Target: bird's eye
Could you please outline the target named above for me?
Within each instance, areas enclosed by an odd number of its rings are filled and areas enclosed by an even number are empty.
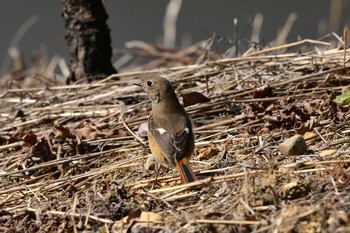
[[[149,80],[149,81],[146,82],[146,85],[149,87],[153,85],[153,82]]]

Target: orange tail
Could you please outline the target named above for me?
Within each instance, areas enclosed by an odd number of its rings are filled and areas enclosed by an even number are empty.
[[[189,183],[198,180],[196,176],[193,172],[189,165],[189,162],[187,158],[185,157],[179,162],[178,162],[175,160],[176,165],[180,175],[181,181],[184,185],[184,183]]]

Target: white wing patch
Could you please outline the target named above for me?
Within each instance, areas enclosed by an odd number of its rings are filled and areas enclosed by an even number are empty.
[[[161,135],[167,132],[166,131],[164,128],[163,128],[157,128],[157,129]]]

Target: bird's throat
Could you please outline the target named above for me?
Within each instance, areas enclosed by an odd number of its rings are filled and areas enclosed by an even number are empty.
[[[154,94],[156,95],[151,95],[152,104],[154,105],[159,103],[160,100],[159,95],[160,94]]]

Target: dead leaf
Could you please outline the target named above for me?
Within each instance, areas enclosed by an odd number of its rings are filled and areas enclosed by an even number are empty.
[[[205,96],[202,94],[198,92],[192,92],[184,94],[182,92],[183,104],[185,107],[197,104],[197,103],[201,103],[210,102],[210,99]]]
[[[317,140],[318,136],[316,133],[312,132],[305,132],[303,136],[307,143],[307,145],[311,145],[312,144]]]
[[[113,225],[112,229],[116,231],[117,230],[121,230],[120,228],[123,226],[127,227],[129,230],[132,225],[139,225],[146,226],[148,225],[153,226],[155,225],[154,221],[155,222],[163,221],[163,217],[160,215],[156,213],[145,211],[141,212],[141,209],[137,209],[135,210],[130,212],[127,217],[125,217],[121,220]],[[141,223],[136,223],[136,221],[138,221]]]
[[[143,211],[140,216],[139,221],[140,221],[144,222],[140,224],[146,225],[148,223],[146,222],[150,222],[153,223],[151,222],[162,221],[163,219],[164,218],[160,215],[156,213],[151,212]]]
[[[118,129],[117,131],[117,135],[121,137],[124,137],[129,135],[128,131],[124,129]]]
[[[199,155],[196,158],[196,159],[201,160],[212,158],[214,156],[218,153],[218,150],[214,148],[210,147],[208,148],[203,148],[199,151]]]
[[[71,138],[72,136],[68,128],[58,124],[55,124],[54,127],[56,129],[56,133],[55,138],[59,138],[63,140],[61,141],[66,141],[67,138]]]
[[[79,139],[83,139],[94,140],[96,139],[98,135],[96,131],[91,128],[89,124],[84,124],[84,127],[76,130],[76,134]]]
[[[19,127],[21,128],[18,128],[15,132],[8,140],[9,143],[12,143],[17,142],[22,140],[25,135],[32,133],[32,131],[26,128]]]
[[[337,153],[337,150],[329,149],[331,150],[324,150],[319,153],[320,156],[324,157],[328,157],[333,155]]]
[[[310,119],[303,123],[303,124],[296,128],[295,129],[298,134],[304,134],[304,133],[312,131],[313,128],[317,125],[317,121],[316,117],[312,117],[314,116],[310,117]],[[295,125],[296,127],[296,124]]]
[[[108,137],[109,137],[115,134],[115,130],[111,129],[102,129],[104,130],[100,131],[100,135],[104,135]],[[118,135],[122,136],[126,136],[127,134],[126,135],[122,133],[122,130],[118,130],[117,133],[118,131]]]
[[[303,103],[303,107],[307,114],[312,115],[314,114],[314,110],[308,101],[304,101]]]
[[[46,139],[42,138],[34,145],[34,146],[32,149],[32,159],[39,159],[43,162],[51,161],[49,160],[55,159],[55,155],[54,157],[51,152],[50,147]]]
[[[27,146],[34,146],[37,142],[37,136],[33,133],[28,133],[30,134],[26,134],[23,138],[24,143],[25,142]]]
[[[125,222],[128,223],[132,220],[130,219],[140,218],[142,212],[141,209],[134,209],[136,210],[132,210],[131,213],[130,211],[127,217],[126,218],[127,221]]]

